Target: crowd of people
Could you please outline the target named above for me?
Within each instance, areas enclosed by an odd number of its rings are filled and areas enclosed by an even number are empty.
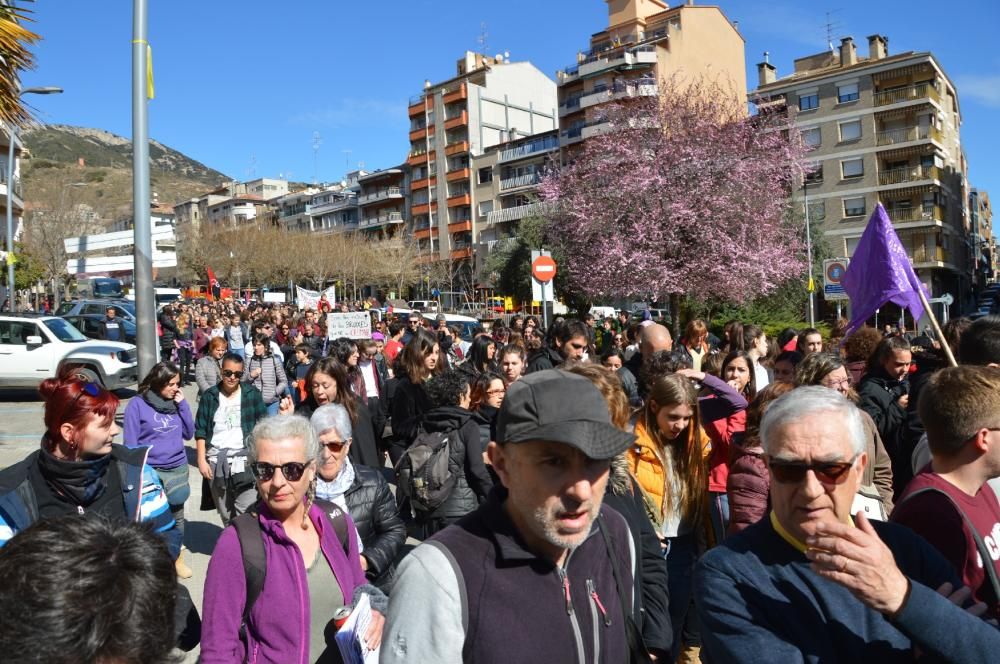
[[[337,662],[334,614],[367,595],[373,614],[364,636],[383,662],[502,662],[989,661],[1000,641],[1000,503],[989,481],[1000,476],[1000,317],[951,320],[940,338],[863,327],[849,335],[787,328],[772,337],[756,322],[731,321],[715,332],[701,319],[687,321],[678,340],[664,324],[627,316],[556,318],[547,330],[534,316],[515,315],[469,331],[450,327],[443,315],[373,316],[370,339],[327,338],[329,311],[208,301],[165,308],[159,322],[161,357],[125,409],[121,445],[115,444],[118,398],[71,372],[42,384],[46,431],[38,451],[0,474],[0,640],[32,647],[8,615],[55,609],[7,579],[59,526],[73,540],[72,516],[104,525],[79,529],[80,545],[102,550],[110,539],[147,547],[150,530],[163,545],[155,566],[122,569],[152,587],[172,559],[171,577],[190,578],[182,546],[190,492],[186,440],[203,481],[201,509],[216,509],[225,527],[209,562],[199,630],[203,662]],[[107,632],[81,631],[79,639],[106,640],[108,648],[86,661],[168,661],[170,646],[191,642],[196,613],[182,595],[167,617],[136,611],[136,618],[170,623],[137,659]],[[190,406],[181,388],[196,381],[198,402]],[[949,367],[945,345],[961,362]],[[73,599],[53,597],[63,611]]]

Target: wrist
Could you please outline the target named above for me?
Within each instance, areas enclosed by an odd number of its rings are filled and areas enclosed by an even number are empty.
[[[912,586],[911,581],[904,575],[905,589],[898,598],[893,600],[888,604],[886,614],[891,619],[895,619],[900,614],[907,603],[911,594]]]

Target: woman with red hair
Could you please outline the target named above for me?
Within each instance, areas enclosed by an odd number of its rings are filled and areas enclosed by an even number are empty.
[[[0,471],[0,546],[37,520],[67,515],[123,521],[146,522],[165,539],[173,559],[177,558],[182,543],[159,477],[146,462],[149,447],[130,449],[112,442],[120,430],[114,419],[119,403],[118,398],[97,384],[88,382],[70,368],[41,384],[39,391],[45,402],[44,422],[46,430],[39,449],[20,462]]]

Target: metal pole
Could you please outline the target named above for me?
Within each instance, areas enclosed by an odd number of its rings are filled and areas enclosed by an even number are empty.
[[[134,267],[134,282],[137,326],[138,366],[140,378],[148,374],[157,361],[156,311],[152,274],[152,242],[151,238],[147,79],[147,46],[148,0],[133,0],[132,80],[133,170]]]
[[[9,147],[6,173],[7,177],[6,212],[6,249],[8,253],[7,263],[8,273],[8,298],[9,312],[17,312],[15,281],[14,248],[13,211],[14,156],[14,148],[17,132],[16,126],[10,125],[8,132]]]
[[[813,262],[811,240],[811,233],[809,216],[807,182],[803,182],[804,198],[805,223],[806,231],[808,270],[809,284],[812,284],[813,274]],[[808,294],[809,302],[809,321],[810,327],[815,327],[814,300],[814,291],[810,289]]]

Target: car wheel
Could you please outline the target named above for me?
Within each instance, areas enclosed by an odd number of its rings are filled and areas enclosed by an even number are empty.
[[[100,378],[96,372],[91,369],[84,367],[74,367],[73,374],[79,378],[79,379],[89,383],[93,383],[104,386]]]

